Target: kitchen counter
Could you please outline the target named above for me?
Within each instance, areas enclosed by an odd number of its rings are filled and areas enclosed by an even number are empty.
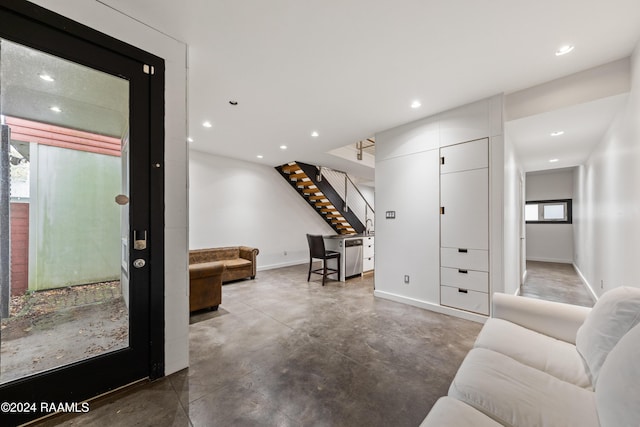
[[[370,237],[374,237],[374,234],[369,234],[359,233],[361,234],[356,234],[336,235],[326,235],[322,237],[325,239],[339,239],[337,240],[344,239],[359,238]]]
[[[340,277],[335,274],[328,276],[335,280],[344,281],[350,277],[361,276],[364,268],[364,271],[369,271],[373,269],[373,234],[363,234],[335,235],[329,235],[323,236],[325,243],[325,249],[328,250],[340,252],[341,255],[340,260],[341,268]],[[353,242],[358,239],[360,242]]]

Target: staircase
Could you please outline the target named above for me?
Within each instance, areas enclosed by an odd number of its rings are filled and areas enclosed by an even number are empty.
[[[325,179],[318,180],[318,169],[316,166],[307,164],[300,162],[294,162],[276,167],[276,169],[289,183],[323,218],[338,234],[352,234],[363,233],[365,230],[365,226],[352,211],[347,208],[345,203],[333,186]]]

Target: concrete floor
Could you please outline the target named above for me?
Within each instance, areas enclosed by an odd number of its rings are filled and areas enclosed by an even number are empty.
[[[594,301],[586,287],[571,264],[556,263],[533,261],[527,261],[527,277],[524,284],[521,288],[521,295],[529,297],[590,307],[594,306]]]
[[[343,283],[330,281],[322,288],[319,275],[306,282],[307,269],[304,265],[260,272],[254,281],[241,281],[223,286],[223,300],[219,310],[192,316],[190,330],[190,367],[156,382],[144,384],[92,403],[90,412],[76,417],[63,416],[50,420],[42,425],[123,426],[143,425],[167,426],[418,426],[439,396],[445,395],[456,371],[481,329],[480,324],[373,297],[373,277],[367,276]]]

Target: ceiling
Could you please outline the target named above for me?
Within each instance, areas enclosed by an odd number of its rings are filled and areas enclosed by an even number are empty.
[[[149,0],[98,0],[189,45],[189,130],[193,149],[274,166],[294,159],[348,171],[366,179],[373,179],[373,169],[326,152],[362,140],[380,131],[492,95],[516,91],[631,55],[640,34],[640,3],[636,0],[540,0],[536,1],[488,0],[399,0],[394,2],[363,0],[309,2],[292,0],[252,1],[222,0],[191,0],[184,2]],[[568,42],[576,47],[572,53],[557,57],[553,52]],[[515,127],[537,131],[525,121]],[[413,110],[409,105],[416,99],[423,105]],[[522,130],[523,146],[531,134]],[[202,122],[211,121],[212,128],[203,128]]]
[[[0,110],[1,114],[120,138],[126,133],[128,125],[129,108],[129,84],[127,80],[87,67],[5,40],[0,40],[0,95]],[[40,76],[49,75],[53,81],[44,81]],[[52,111],[52,107],[58,107],[59,111]]]

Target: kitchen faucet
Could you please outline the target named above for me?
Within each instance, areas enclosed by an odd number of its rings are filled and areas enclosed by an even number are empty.
[[[371,231],[370,226],[374,226],[373,221],[371,218],[369,218],[366,220],[365,227],[365,235],[370,235]]]

